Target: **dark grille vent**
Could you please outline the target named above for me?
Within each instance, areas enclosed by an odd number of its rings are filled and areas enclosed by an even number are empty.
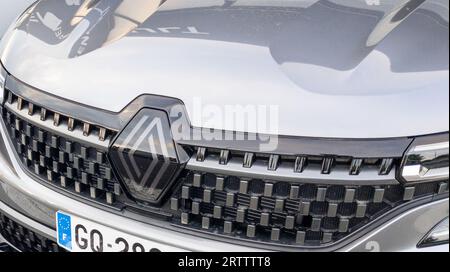
[[[290,245],[318,246],[336,242],[397,206],[419,197],[448,192],[448,182],[431,183],[405,187],[396,181],[375,185],[358,185],[357,181],[337,185],[333,180],[334,167],[346,168],[349,176],[367,175],[366,171],[375,168],[371,173],[375,176],[393,175],[394,164],[398,159],[386,160],[382,158],[359,161],[355,163],[353,159],[334,159],[332,164],[327,163],[325,174],[322,167],[314,167],[315,162],[318,166],[323,160],[316,157],[303,166],[304,174],[309,168],[317,169],[320,175],[324,175],[323,182],[308,183],[303,181],[294,182],[271,180],[263,180],[258,177],[252,179],[246,169],[245,176],[225,175],[216,168],[226,166],[214,150],[201,150],[201,162],[195,159],[196,163],[209,163],[208,167],[192,169],[187,172],[181,189],[173,195],[171,207],[178,224],[203,231],[258,241]],[[272,156],[261,156],[253,153],[253,156],[247,155],[247,159],[252,158],[251,163],[242,159],[242,168],[252,169],[258,160],[266,160],[268,166]],[[232,156],[228,163],[236,159],[236,152],[229,152]],[[276,164],[282,168],[285,161],[281,158]],[[240,173],[236,167],[229,173]],[[270,171],[275,171],[272,166]],[[292,167],[292,172],[297,171]]]
[[[25,167],[32,173],[48,183],[89,199],[110,205],[116,205],[116,198],[121,195],[121,187],[114,175],[107,157],[107,151],[108,143],[115,132],[98,127],[55,113],[33,104],[9,92],[7,100],[2,115],[15,148]]]
[[[0,234],[10,243],[15,247],[21,251],[28,252],[65,252],[65,250],[57,245],[56,242],[53,241],[28,229],[9,218],[5,214],[0,213]]]

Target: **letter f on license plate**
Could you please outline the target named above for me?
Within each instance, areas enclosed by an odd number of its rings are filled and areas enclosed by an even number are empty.
[[[57,215],[57,234],[58,244],[62,247],[70,251],[72,250],[72,241],[71,220],[71,216],[65,214],[61,212],[57,212],[56,217]]]
[[[171,251],[181,251],[178,248],[134,236],[101,224],[96,223],[78,216],[58,211],[56,214],[57,236],[58,245],[69,251],[76,252],[148,252]]]

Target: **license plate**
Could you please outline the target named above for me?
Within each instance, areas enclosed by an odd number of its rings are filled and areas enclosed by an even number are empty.
[[[154,242],[145,240],[116,230],[112,228],[72,215],[59,211],[56,213],[57,237],[57,241],[60,246],[72,252],[148,252],[173,251],[174,248]]]

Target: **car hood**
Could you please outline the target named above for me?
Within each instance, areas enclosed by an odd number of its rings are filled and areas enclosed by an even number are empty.
[[[61,97],[108,111],[119,112],[141,94],[154,94],[178,98],[186,105],[192,126],[297,136],[340,138],[379,138],[413,136],[449,131],[449,59],[448,0],[405,0],[401,1],[345,0],[283,1],[261,0],[170,0],[166,1],[146,0],[47,0],[37,2],[16,20],[0,44],[1,60],[7,71],[26,84]],[[270,114],[277,126],[251,126],[241,129],[226,121],[223,112],[238,104],[243,108],[271,109]]]

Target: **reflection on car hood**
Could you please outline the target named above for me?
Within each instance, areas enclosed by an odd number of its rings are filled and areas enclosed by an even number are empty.
[[[231,105],[274,105],[279,107],[278,133],[285,135],[356,138],[395,137],[427,134],[448,131],[449,110],[448,99],[449,5],[447,0],[399,0],[383,1],[361,0],[257,0],[170,0],[166,1],[144,0],[49,0],[38,2],[20,17],[7,34],[0,47],[2,62],[10,73],[27,84],[65,98],[96,107],[118,112],[139,95],[149,93],[179,98],[186,104],[193,125],[232,130],[236,128],[223,121],[221,115],[205,118],[195,116],[195,105],[211,105],[221,108]],[[247,128],[251,132],[271,133],[267,128]]]

